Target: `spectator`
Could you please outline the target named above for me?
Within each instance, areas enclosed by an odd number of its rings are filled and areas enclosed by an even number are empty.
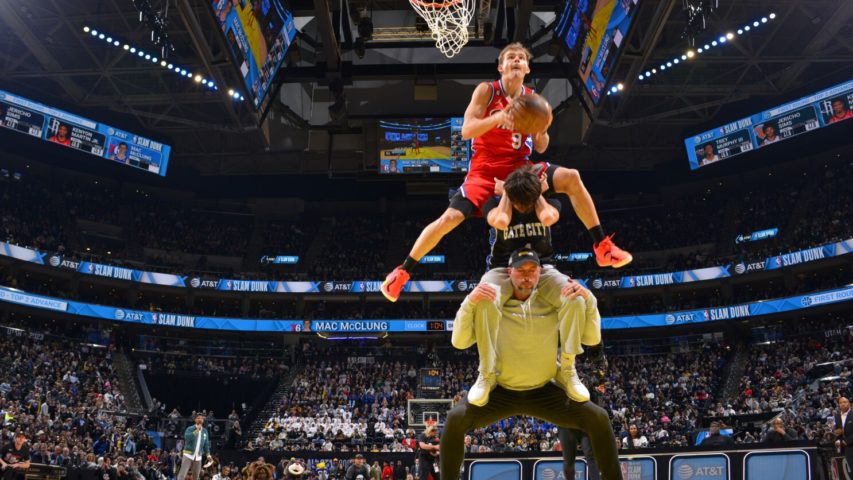
[[[370,470],[364,462],[364,458],[362,454],[357,454],[354,459],[351,465],[346,469],[345,480],[367,480],[370,476]]]
[[[705,447],[707,446],[723,448],[733,445],[734,443],[730,436],[721,435],[720,430],[720,423],[715,421],[710,423],[710,428],[708,436],[701,441],[701,446]]]
[[[644,448],[648,448],[649,444],[648,440],[645,436],[640,434],[638,426],[633,424],[629,426],[627,434],[622,440],[622,446],[627,449]]]
[[[762,443],[778,443],[786,441],[792,441],[797,439],[795,430],[785,428],[784,424],[781,418],[777,416],[772,421],[771,425],[772,425],[771,429],[767,431],[762,439]]]

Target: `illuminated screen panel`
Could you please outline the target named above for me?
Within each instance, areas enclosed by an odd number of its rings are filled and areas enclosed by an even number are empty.
[[[98,122],[4,91],[0,89],[0,127],[8,129],[46,141],[103,158],[110,161],[160,175],[165,177],[167,168],[171,147],[138,135]]]
[[[757,149],[766,148],[795,136],[839,123],[853,118],[853,80],[838,85],[715,128],[684,139],[690,167],[694,170]]]
[[[254,108],[258,109],[265,97],[272,81],[279,69],[286,53],[296,34],[292,13],[283,0],[211,0],[211,6],[216,19],[225,36],[226,41],[252,100]]]
[[[470,142],[462,139],[462,117],[453,118],[426,118],[380,121],[378,125],[379,167],[379,174],[458,173],[468,172],[470,157]]]
[[[571,16],[572,20],[565,29],[567,33],[564,40],[571,51],[578,39],[583,40],[578,73],[588,95],[595,105],[599,103],[631,25],[636,15],[639,0],[588,0],[589,5],[594,5],[591,14],[587,15],[585,9],[577,8],[575,13]],[[578,7],[586,6],[586,0],[578,0]],[[586,38],[581,37],[586,33]]]

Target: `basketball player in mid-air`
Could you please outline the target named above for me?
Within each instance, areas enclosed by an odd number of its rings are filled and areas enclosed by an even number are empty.
[[[498,58],[498,71],[501,75],[500,80],[478,84],[465,112],[462,133],[464,140],[473,139],[473,155],[468,174],[446,211],[422,231],[404,262],[388,274],[381,286],[382,294],[392,302],[397,300],[418,261],[435,247],[443,237],[472,215],[481,213],[482,207],[493,193],[496,179],[502,180],[514,170],[530,163],[529,156],[534,150],[542,154],[548,147],[549,137],[546,129],[533,135],[527,135],[513,130],[512,102],[522,96],[532,93],[532,89],[523,85],[525,76],[529,73],[530,52],[520,43],[512,43],[503,49]],[[577,170],[546,164],[545,174],[550,192],[567,194],[576,213],[590,233],[598,266],[619,268],[631,262],[633,256],[615,245],[611,235],[605,235],[591,197],[584,185]]]

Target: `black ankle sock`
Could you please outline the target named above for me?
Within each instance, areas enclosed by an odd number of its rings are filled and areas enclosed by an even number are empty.
[[[596,245],[605,239],[605,234],[603,229],[600,224],[588,230],[592,238],[595,245]]]
[[[410,273],[414,270],[415,267],[418,263],[418,261],[409,256],[407,256],[402,265],[402,269]]]

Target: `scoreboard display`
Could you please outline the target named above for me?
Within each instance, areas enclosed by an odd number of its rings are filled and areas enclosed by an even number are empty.
[[[463,117],[452,118],[418,118],[394,120],[382,120],[378,122],[379,174],[467,173],[469,166],[471,154],[470,142],[462,137]]]
[[[91,120],[0,90],[0,126],[48,142],[57,144],[165,177],[171,148],[167,145]]]
[[[853,80],[844,83],[730,123],[685,139],[685,145],[691,169],[696,169],[757,149],[770,147],[774,144],[802,134],[832,125],[853,118]]]

